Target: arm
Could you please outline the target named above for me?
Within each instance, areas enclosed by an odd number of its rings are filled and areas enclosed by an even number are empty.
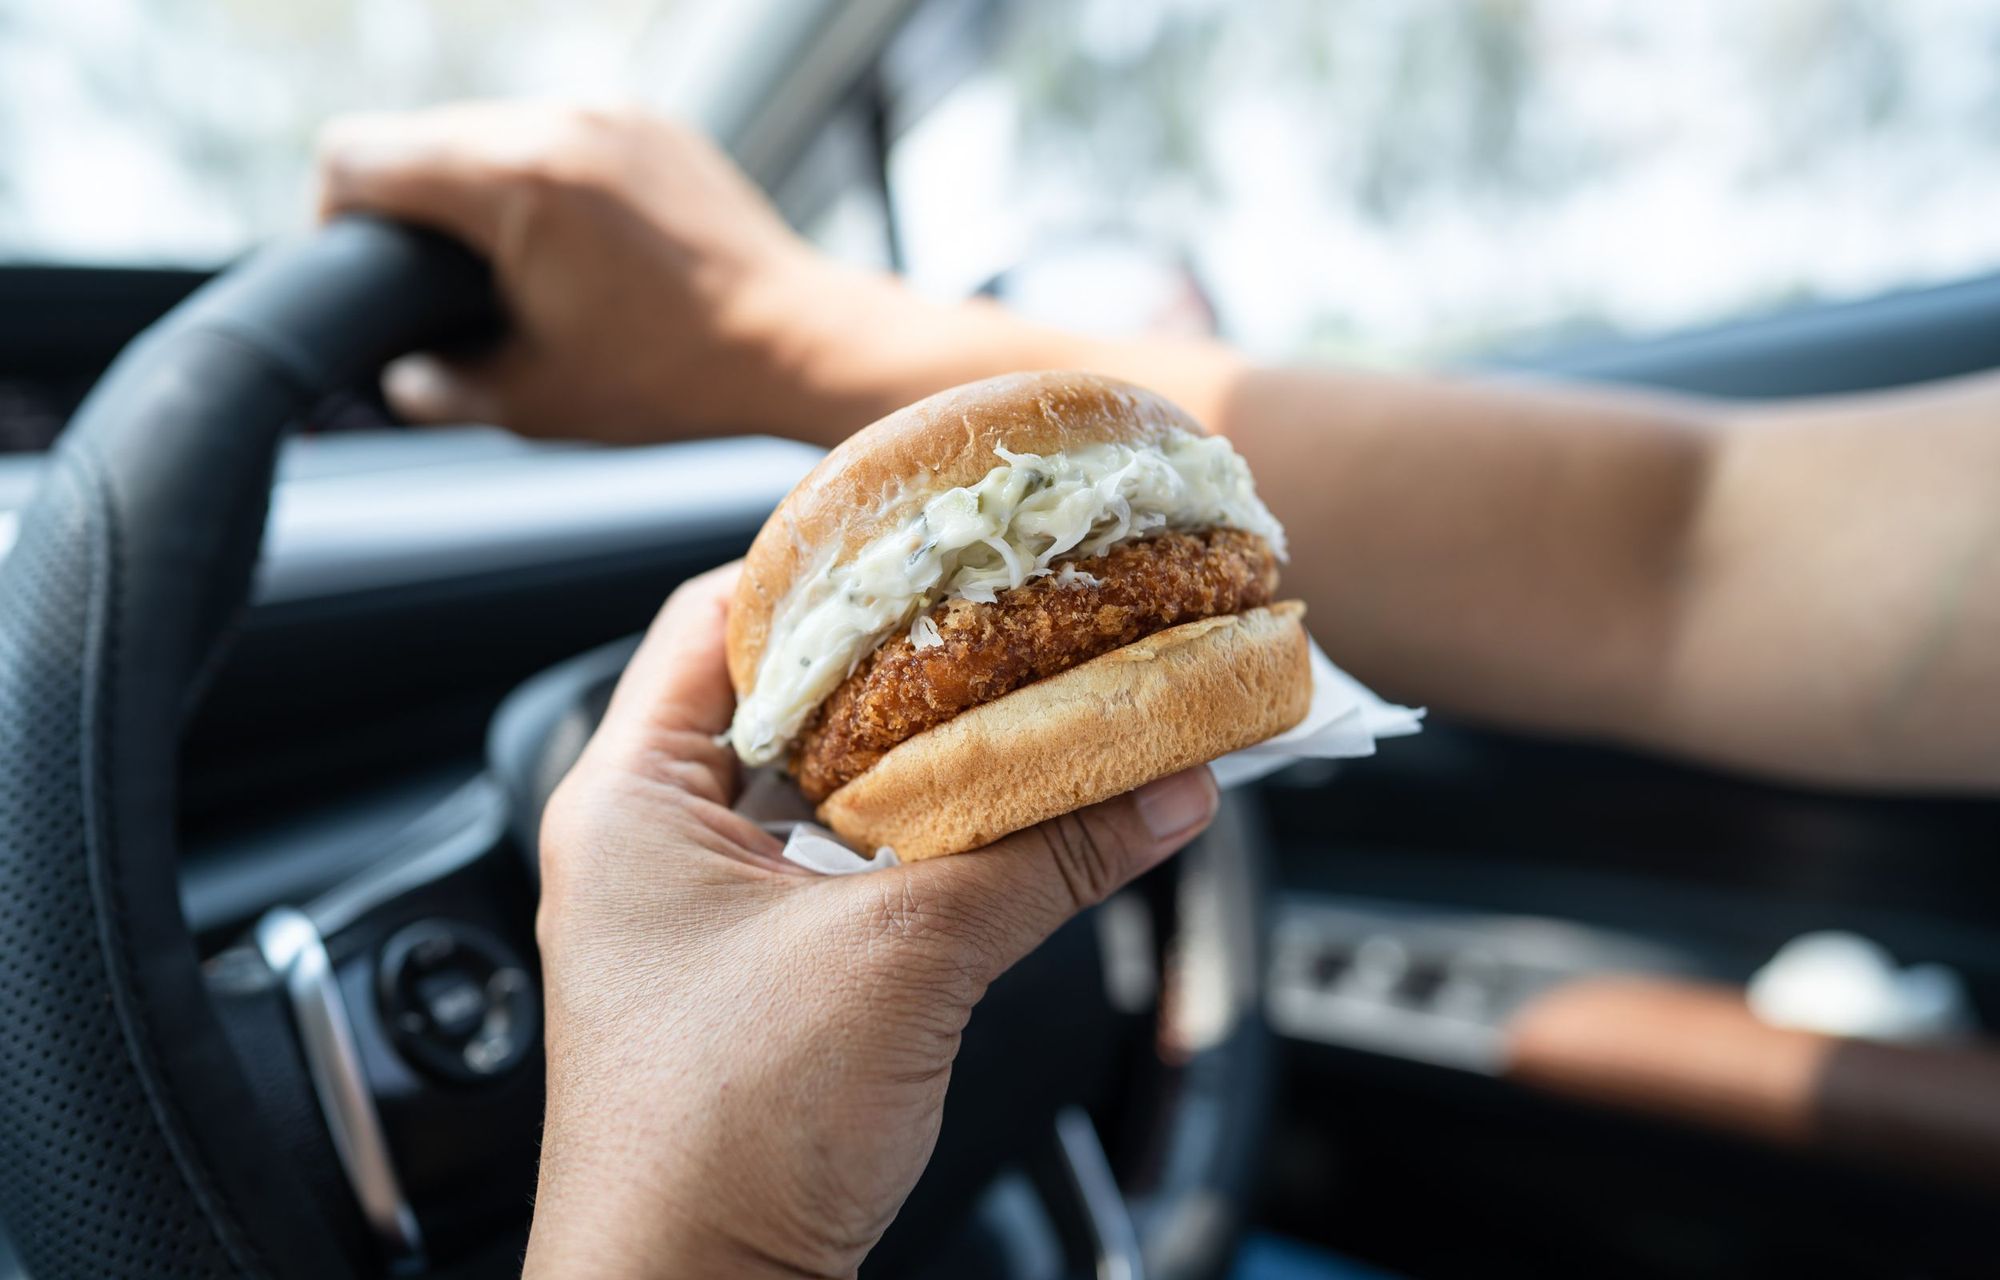
[[[986,302],[934,304],[888,278],[832,264],[798,241],[710,147],[657,120],[478,107],[352,127],[329,146],[328,207],[372,207],[446,226],[494,255],[525,336],[483,367],[431,366],[398,397],[420,417],[482,416],[518,428],[647,440],[704,430],[769,430],[829,445],[886,410],[957,382],[1019,368],[1084,367],[1154,387],[1236,442],[1296,547],[1285,581],[1308,602],[1313,632],[1347,666],[1398,696],[1505,723],[1618,738],[1787,775],[1849,783],[1979,787],[2000,781],[2000,663],[1975,641],[2000,620],[2000,381],[1983,380],[1905,393],[1758,409],[1630,392],[1259,367],[1215,343],[1098,341],[1030,324]]]
[[[1021,367],[1085,367],[1147,384],[1182,403],[1242,452],[1295,547],[1284,584],[1307,601],[1314,635],[1356,674],[1402,697],[1497,723],[1624,740],[1781,776],[1846,785],[1979,789],[2000,785],[2000,376],[1984,376],[1887,393],[1754,405],[1519,380],[1398,377],[1324,369],[1258,367],[1215,343],[1098,341],[1033,327],[984,303],[968,303],[911,325],[931,337],[890,349],[914,354],[876,377],[885,406],[970,377]]]

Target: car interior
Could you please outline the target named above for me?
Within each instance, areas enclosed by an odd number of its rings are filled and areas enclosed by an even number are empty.
[[[487,333],[499,320],[482,263],[437,235],[358,219],[312,230],[293,225],[215,255],[42,253],[20,232],[0,250],[0,999],[11,1150],[7,1204],[36,1206],[111,1276],[225,1271],[186,1231],[210,1199],[231,1205],[273,1274],[485,1276],[519,1272],[543,1105],[534,909],[538,818],[648,620],[677,582],[738,555],[818,451],[774,436],[613,449],[519,438],[485,425],[416,430],[393,421],[375,387],[386,359]],[[992,989],[967,1031],[935,1160],[862,1274],[879,1277],[1847,1276],[1990,1276],[2000,1242],[2000,808],[1985,798],[1838,792],[1745,777],[1596,743],[1526,736],[1433,711],[1421,732],[1360,761],[1306,761],[1227,795],[1222,820],[1186,854],[1071,925]],[[1506,75],[1488,44],[1510,22],[1554,30],[1588,5],[1472,6],[1427,28],[1392,5],[1046,4],[988,0],[687,0],[647,55],[665,106],[701,122],[813,239],[944,293],[982,293],[1099,325],[1188,324],[1264,346],[1214,251],[1043,200],[961,216],[1005,183],[966,175],[993,140],[995,85],[1047,91],[1008,137],[1061,127],[1082,167],[1131,124],[1115,76],[1194,92],[1207,57],[1341,31],[1397,77]],[[1410,346],[1409,362],[1509,377],[1569,377],[1757,400],[1884,388],[2000,366],[2000,242],[1987,235],[1962,263],[1935,253],[1644,318],[1523,303],[1533,324]],[[130,1118],[164,1090],[221,1184],[191,1191]],[[1362,319],[1305,323],[1290,355],[1350,359]],[[72,977],[102,952],[116,972],[108,1006]],[[122,1072],[109,1045],[141,1029],[152,1074]],[[1833,26],[1851,6],[1797,3],[1786,21]],[[1911,15],[1901,49],[1949,43]],[[1600,230],[1604,261],[1643,253]],[[1339,95],[1304,100],[1304,131]],[[8,1255],[0,1276],[45,1275]]]

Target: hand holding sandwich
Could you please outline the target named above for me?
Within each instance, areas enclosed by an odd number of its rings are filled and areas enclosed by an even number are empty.
[[[778,840],[729,810],[736,782],[732,752],[715,742],[733,713],[723,630],[737,571],[728,568],[688,583],[669,601],[625,676],[594,740],[551,804],[542,840],[543,895],[538,924],[548,993],[549,1109],[528,1276],[850,1275],[893,1217],[930,1156],[961,1027],[986,985],[1072,915],[1171,854],[1208,824],[1217,799],[1205,769],[1174,774],[1140,790],[1006,838],[990,849],[854,877],[816,878],[781,861]]]

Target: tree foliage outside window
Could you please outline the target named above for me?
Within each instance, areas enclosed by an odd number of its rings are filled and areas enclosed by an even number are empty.
[[[1194,272],[1229,334],[1262,353],[1395,363],[1455,358],[1528,343],[1657,332],[1824,299],[1853,298],[2000,268],[2000,5],[1970,0],[993,0],[974,73],[914,122],[892,155],[893,198],[911,272],[926,289],[962,293],[1067,236],[1113,237],[1149,246]],[[306,221],[307,160],[318,124],[336,111],[508,94],[668,101],[677,21],[711,0],[0,0],[0,260],[213,265]]]
[[[1191,260],[1233,336],[1272,356],[1316,355],[1392,363],[1462,357],[1503,347],[1663,331],[1820,300],[1851,298],[1989,271],[2000,264],[2000,8],[1973,0],[1687,0],[1669,5],[1587,0],[1031,0],[1002,7],[990,28],[984,66],[911,129],[896,159],[897,199],[913,269],[935,289],[951,292],[1064,234],[1131,235]]]

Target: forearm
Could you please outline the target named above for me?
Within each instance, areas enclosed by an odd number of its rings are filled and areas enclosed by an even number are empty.
[[[1244,370],[1208,419],[1246,455],[1270,504],[1294,535],[1286,582],[1308,601],[1313,632],[1356,673],[1408,699],[1508,724],[1607,737],[1818,784],[1987,790],[2000,783],[2000,635],[2000,374],[1862,396],[1748,406],[1610,390],[1295,370]]]
[[[1658,739],[1714,758],[1824,782],[1991,790],[2000,780],[2000,554],[2000,376],[1988,375],[1868,395],[1745,406],[1731,416],[1691,543],[1687,600],[1669,678],[1674,692],[1654,726]]]
[[[1285,581],[1306,599],[1314,634],[1360,676],[1400,696],[1477,718],[1571,732],[1648,737],[1688,601],[1684,563],[1720,436],[1706,405],[1661,397],[1498,382],[1398,377],[1316,370],[1259,370],[1245,373],[1215,421],[1250,462],[1262,491],[1292,534],[1294,553]]]

